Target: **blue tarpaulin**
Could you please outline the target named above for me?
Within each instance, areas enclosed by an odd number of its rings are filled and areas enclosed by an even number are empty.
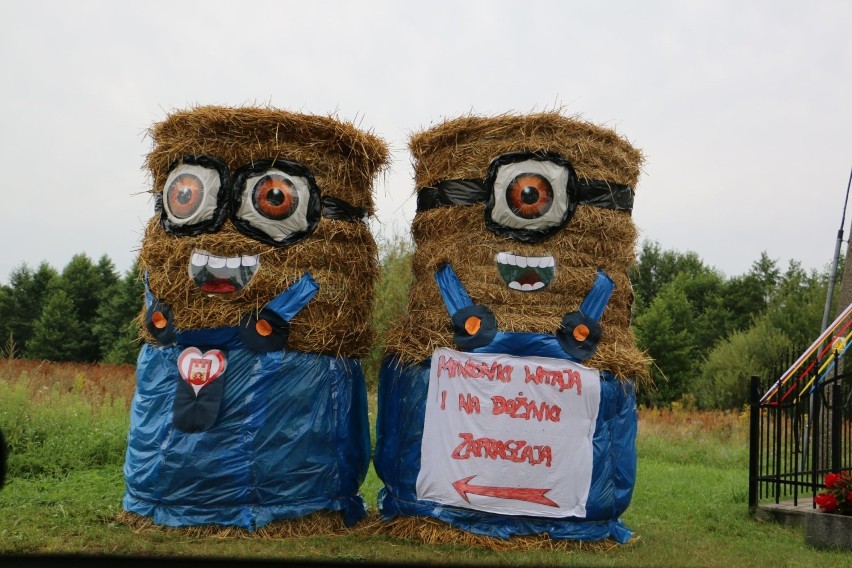
[[[619,519],[631,500],[636,474],[636,455],[635,442],[638,418],[634,388],[631,382],[617,380],[608,373],[601,373],[601,399],[593,442],[593,470],[585,517],[547,518],[502,515],[462,508],[416,499],[416,483],[421,463],[421,449],[431,360],[412,365],[389,356],[383,363],[380,373],[376,451],[374,460],[375,468],[384,485],[379,494],[378,504],[382,517],[388,519],[398,516],[429,516],[468,532],[502,538],[514,536],[547,533],[551,538],[595,541],[609,537],[621,543],[627,542],[632,533]],[[554,336],[500,332],[492,344],[473,351],[556,357],[564,354]]]
[[[366,474],[370,452],[365,386],[360,363],[353,359],[285,351],[258,353],[242,348],[233,327],[179,335],[177,346],[144,345],[137,362],[137,389],[133,400],[125,466],[126,493],[122,504],[127,511],[152,518],[159,525],[180,526],[207,524],[234,525],[252,530],[275,520],[297,518],[322,509],[341,511],[348,525],[365,515],[366,507],[358,489]],[[205,349],[213,346],[227,353],[227,370],[216,381],[223,381],[222,403],[213,426],[203,432],[185,433],[173,426],[173,403],[179,374],[177,359],[190,335]]]

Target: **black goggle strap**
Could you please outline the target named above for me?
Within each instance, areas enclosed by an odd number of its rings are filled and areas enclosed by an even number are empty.
[[[368,216],[368,211],[363,208],[356,207],[343,200],[330,196],[323,196],[321,200],[322,204],[322,216],[330,219],[354,222],[362,222],[366,220]]]
[[[585,361],[594,355],[602,332],[599,321],[614,289],[614,284],[611,278],[599,267],[594,283],[581,304],[579,310],[565,315],[559,328],[556,333],[557,339],[565,352],[576,361]]]
[[[321,199],[322,215],[325,218],[350,222],[365,222],[369,215],[366,209],[353,206],[343,200],[329,196],[323,196]],[[166,222],[162,220],[165,215],[163,204],[163,194],[159,192],[155,194],[155,202],[154,207],[155,215],[161,216],[161,225],[168,234],[195,235],[210,229],[214,229],[219,225],[215,222],[206,223],[204,228],[198,228],[194,227],[188,230],[175,230]]]
[[[417,197],[417,213],[435,208],[484,203],[488,201],[491,191],[481,180],[445,180],[432,187],[426,187],[419,190]],[[578,180],[578,203],[616,210],[622,210],[632,212],[634,197],[634,191],[630,186],[599,180]]]
[[[492,342],[497,332],[496,317],[486,306],[474,303],[449,263],[442,266],[435,274],[435,279],[451,320],[454,333],[454,341],[463,350],[470,350],[487,345]]]

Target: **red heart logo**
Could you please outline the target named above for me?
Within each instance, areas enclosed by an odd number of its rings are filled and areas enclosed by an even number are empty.
[[[177,364],[180,375],[193,389],[197,397],[201,389],[223,374],[228,363],[223,352],[217,349],[213,349],[203,353],[197,347],[187,347],[178,357]]]

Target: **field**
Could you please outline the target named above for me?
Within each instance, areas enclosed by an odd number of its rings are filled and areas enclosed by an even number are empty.
[[[658,566],[852,566],[852,554],[816,551],[805,546],[802,532],[751,519],[747,511],[747,419],[745,414],[697,411],[676,407],[670,410],[640,410],[639,442],[639,469],[633,502],[622,519],[637,534],[629,544],[620,546],[607,542],[594,545],[514,550],[509,546],[434,544],[390,536],[376,517],[374,499],[380,483],[371,469],[362,491],[372,506],[371,516],[350,531],[324,535],[268,536],[240,531],[209,531],[131,527],[120,519],[123,484],[122,465],[130,399],[133,392],[133,367],[89,366],[0,359],[0,425],[11,447],[10,470],[6,486],[0,493],[0,555],[63,554],[250,558],[325,561],[351,561],[507,565]]]

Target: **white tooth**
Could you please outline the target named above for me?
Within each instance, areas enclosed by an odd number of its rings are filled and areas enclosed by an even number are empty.
[[[513,281],[508,284],[508,287],[514,290],[522,290],[522,285],[515,281]]]
[[[211,268],[221,268],[225,266],[225,258],[221,257],[214,256],[210,256],[208,260],[208,266]]]
[[[554,265],[554,258],[551,256],[547,256],[543,261],[540,266],[543,267],[553,267]]]
[[[208,256],[197,253],[193,253],[191,260],[192,264],[199,267],[203,266],[207,264]]]
[[[527,257],[523,256],[516,256],[517,266],[523,268],[527,267]]]
[[[507,254],[504,252],[499,252],[496,259],[499,264],[506,264],[507,260],[506,261]]]
[[[515,255],[507,253],[505,263],[511,265],[516,265],[516,259]]]
[[[537,257],[528,257],[527,259],[529,268],[530,267],[538,267],[542,259],[543,258]]]
[[[241,258],[241,262],[242,266],[253,266],[257,263],[257,259],[256,256],[242,256]]]
[[[226,266],[229,268],[235,268],[239,267],[241,262],[241,258],[239,257],[230,257],[226,259]]]
[[[521,290],[524,291],[529,291],[533,290],[533,286],[530,284],[524,284],[521,286]]]
[[[533,290],[537,290],[542,288],[546,285],[542,282],[540,281],[533,284],[532,287]]]

